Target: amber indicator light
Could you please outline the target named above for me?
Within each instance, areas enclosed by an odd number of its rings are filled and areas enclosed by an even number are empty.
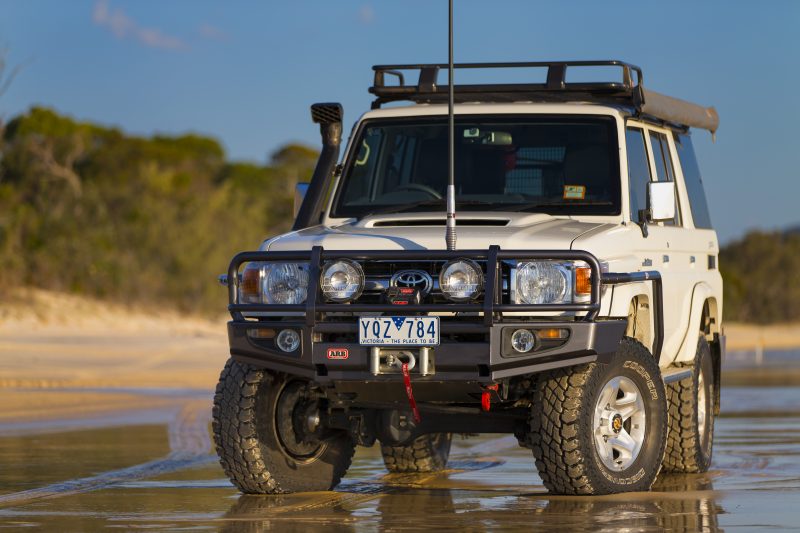
[[[272,329],[249,329],[247,332],[248,336],[252,338],[267,339],[273,339],[276,335],[276,330]]]
[[[575,290],[576,294],[585,295],[591,294],[591,268],[585,267],[581,267],[575,269]]]
[[[260,269],[254,268],[250,269],[245,269],[242,275],[241,288],[242,294],[248,296],[257,296],[259,292],[260,274]]]
[[[545,329],[540,329],[536,331],[537,334],[540,339],[554,340],[563,339],[568,337],[568,330],[561,328],[549,328]]]

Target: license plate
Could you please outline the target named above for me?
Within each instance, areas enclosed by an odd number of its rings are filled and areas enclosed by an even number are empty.
[[[394,317],[383,316],[379,317],[359,317],[359,344],[364,345],[393,346],[422,346],[439,345],[439,317]]]

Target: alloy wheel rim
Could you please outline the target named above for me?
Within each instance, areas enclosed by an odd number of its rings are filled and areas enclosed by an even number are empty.
[[[595,406],[593,421],[595,447],[599,458],[606,467],[614,471],[622,471],[630,467],[637,459],[645,439],[646,423],[646,412],[645,403],[641,391],[634,381],[624,376],[617,376],[612,378],[602,387]]]

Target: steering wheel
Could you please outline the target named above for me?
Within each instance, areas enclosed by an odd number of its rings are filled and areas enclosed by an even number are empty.
[[[407,190],[412,191],[417,191],[426,193],[435,199],[441,199],[443,198],[441,194],[433,188],[423,184],[413,183],[401,185],[394,190],[397,191]]]

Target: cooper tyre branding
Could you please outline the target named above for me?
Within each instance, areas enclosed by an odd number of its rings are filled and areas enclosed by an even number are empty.
[[[640,364],[634,361],[628,360],[623,365],[624,368],[632,369],[640,375],[646,381],[647,387],[653,400],[658,400],[658,395],[657,390],[655,384],[650,375]]]
[[[644,468],[640,468],[638,472],[632,476],[628,477],[620,477],[614,476],[606,471],[605,467],[598,461],[596,459],[595,461],[601,474],[608,480],[613,483],[621,485],[631,485],[637,483],[645,474]]]

